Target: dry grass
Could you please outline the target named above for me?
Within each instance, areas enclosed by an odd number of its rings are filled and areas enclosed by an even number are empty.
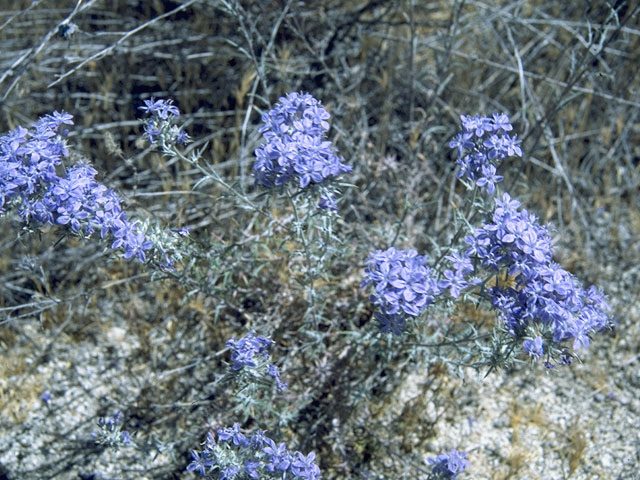
[[[640,49],[639,8],[632,2],[618,2],[615,12],[606,2],[506,1],[387,1],[265,2],[89,0],[78,2],[0,0],[0,132],[28,124],[54,109],[72,112],[76,123],[69,137],[77,153],[93,162],[104,182],[118,189],[133,213],[172,226],[188,225],[204,249],[237,242],[220,260],[225,270],[208,272],[210,291],[170,281],[155,282],[143,267],[112,259],[100,243],[61,237],[54,229],[38,235],[25,233],[11,216],[0,220],[0,427],[23,437],[13,445],[0,441],[0,461],[15,478],[72,478],[98,471],[112,478],[184,478],[189,449],[196,447],[210,427],[232,423],[231,400],[211,387],[223,370],[224,341],[249,329],[268,327],[277,346],[274,354],[292,388],[282,401],[291,417],[278,431],[302,451],[316,450],[325,478],[415,478],[426,469],[425,457],[445,448],[472,447],[473,478],[588,478],[605,467],[587,458],[591,426],[576,415],[567,433],[554,424],[559,418],[536,402],[522,408],[522,391],[494,390],[497,413],[508,424],[488,423],[486,447],[465,430],[466,414],[486,401],[447,366],[428,356],[353,333],[367,331],[372,311],[359,287],[362,259],[397,236],[398,244],[428,251],[452,237],[463,190],[455,181],[454,161],[446,144],[458,129],[458,114],[508,111],[522,139],[525,158],[504,168],[505,186],[530,210],[555,225],[559,260],[588,283],[597,283],[610,292],[620,318],[619,335],[596,341],[592,370],[576,369],[577,394],[611,388],[611,377],[622,361],[626,370],[638,367],[631,346],[639,340],[636,287],[640,257],[640,146]],[[150,96],[174,98],[195,145],[225,176],[254,194],[250,173],[261,113],[291,90],[308,90],[332,112],[332,138],[354,170],[338,229],[344,241],[334,273],[320,286],[332,292],[314,336],[303,330],[299,316],[305,307],[281,238],[263,238],[247,252],[241,248],[244,235],[259,235],[266,226],[232,204],[212,183],[192,189],[200,174],[196,170],[150,151],[141,140],[138,106]],[[144,461],[122,452],[114,458],[97,449],[81,453],[96,418],[118,408],[125,411],[129,428],[158,449]],[[513,371],[493,373],[494,380],[527,384],[528,369],[517,367]],[[489,325],[483,312],[462,306],[453,319],[468,317]],[[37,400],[43,388],[53,390],[53,408],[45,414]],[[285,223],[291,214],[281,204],[273,205],[273,216]],[[69,39],[62,38],[59,27],[69,21],[79,28]],[[629,467],[619,463],[608,478],[625,478]],[[510,448],[500,452],[506,429],[513,429]],[[67,430],[75,444],[50,433]],[[553,458],[544,464],[537,455],[541,449]],[[260,420],[252,417],[245,426],[256,427]],[[62,449],[59,466],[52,452]]]

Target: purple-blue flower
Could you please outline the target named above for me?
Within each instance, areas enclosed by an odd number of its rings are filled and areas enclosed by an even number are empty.
[[[216,445],[216,444],[212,431],[208,431],[206,437],[205,444],[205,449],[211,451]]]
[[[259,474],[258,469],[260,465],[260,461],[250,460],[246,460],[244,464],[245,473],[246,473],[249,478],[255,479],[259,479]]]
[[[129,221],[122,210],[120,197],[113,191],[96,181],[97,171],[89,165],[81,164],[68,167],[64,176],[57,175],[57,169],[68,152],[61,130],[63,126],[73,124],[71,114],[55,112],[40,118],[29,130],[19,127],[0,138],[0,213],[13,206],[24,221],[65,226],[75,234],[89,236],[98,230],[102,239],[110,235],[115,239],[112,243],[113,248],[124,248],[126,258],[136,257],[142,262],[146,261],[145,251],[154,246],[135,225]]]
[[[217,432],[219,440],[225,442],[231,441],[233,445],[237,446],[248,447],[250,443],[248,439],[242,434],[240,430],[240,425],[234,422],[233,427],[227,427],[218,429]]]
[[[311,452],[306,456],[299,452],[295,452],[293,460],[291,463],[291,470],[294,475],[298,477],[313,480],[319,478],[320,471],[318,466],[315,463],[315,453]]]
[[[282,381],[280,377],[279,368],[275,365],[269,365],[268,368],[268,373],[276,382],[276,387],[279,391],[283,391],[284,390],[288,387],[287,383]]]
[[[131,444],[131,434],[127,431],[123,431],[120,435],[121,443],[126,446]]]
[[[272,439],[266,438],[266,445],[262,451],[268,455],[268,461],[266,465],[267,470],[272,473],[279,471],[283,472],[289,469],[292,460],[290,451],[289,453],[284,442],[277,444]]]
[[[255,183],[266,187],[282,185],[290,181],[297,181],[300,188],[305,188],[311,184],[319,184],[326,180],[352,171],[352,167],[343,163],[343,159],[337,155],[337,151],[331,142],[326,140],[326,133],[329,128],[329,114],[316,99],[307,93],[292,92],[285,97],[281,97],[278,104],[271,110],[262,115],[263,126],[259,129],[267,142],[255,150],[256,161],[254,167]],[[333,209],[335,202],[325,195],[320,207]]]
[[[474,181],[478,187],[486,189],[489,194],[494,195],[496,184],[503,180],[503,176],[497,174],[497,166],[500,161],[509,156],[523,156],[516,136],[512,137],[507,133],[513,129],[508,116],[503,113],[496,113],[492,117],[460,115],[463,130],[456,135],[453,140],[449,142],[449,147],[457,150],[457,162],[460,168],[458,177],[466,175],[468,179]]]
[[[256,450],[261,450],[265,443],[267,438],[266,433],[262,430],[258,430],[250,436],[250,447]]]
[[[492,121],[494,130],[501,130],[505,132],[510,131],[513,129],[509,118],[507,114],[501,113],[502,114],[495,113],[492,117]]]
[[[50,401],[52,397],[51,393],[47,391],[46,391],[41,394],[40,398],[44,404],[48,407],[50,406]]]
[[[458,298],[461,294],[462,290],[466,288],[469,283],[465,279],[464,274],[459,270],[455,272],[448,269],[443,272],[444,278],[443,280],[439,281],[438,285],[442,290],[449,289],[450,295],[454,298]]]
[[[216,463],[215,459],[208,450],[206,450],[200,453],[192,449],[191,453],[193,460],[186,468],[187,470],[192,472],[194,471],[199,473],[203,477],[205,477],[208,469]]]
[[[231,465],[222,469],[219,476],[219,480],[234,480],[239,472],[240,468],[236,465]]]
[[[338,211],[335,194],[329,193],[322,196],[318,204],[319,208],[326,210],[334,211]]]
[[[148,114],[152,115],[156,115],[162,119],[167,119],[171,116],[176,116],[176,117],[180,115],[179,110],[173,103],[172,99],[154,99],[152,96],[150,99],[144,100],[144,106],[138,107],[139,109]]]
[[[551,238],[547,227],[540,224],[535,216],[524,209],[519,209],[520,204],[505,193],[499,198],[495,198],[496,205],[490,221],[472,231],[464,240],[468,247],[464,253],[476,266],[476,270],[481,267],[491,275],[510,275],[514,283],[507,285],[500,283],[486,290],[488,298],[499,313],[509,334],[519,338],[526,338],[523,343],[524,350],[534,359],[541,358],[543,350],[543,337],[553,341],[547,348],[571,341],[574,350],[588,347],[591,335],[611,325],[608,314],[610,307],[602,293],[594,287],[585,290],[575,276],[552,261]],[[460,284],[455,282],[456,276],[445,271],[445,278],[440,285],[444,288],[455,288],[454,297]],[[462,260],[455,258],[455,264],[460,265]]]
[[[434,301],[435,297],[441,293],[442,288],[435,279],[430,267],[426,266],[427,256],[418,255],[415,250],[400,250],[392,247],[384,251],[379,250],[372,253],[367,260],[362,287],[370,286],[374,288],[370,300],[381,309],[377,316],[383,330],[391,331],[395,333],[401,330],[404,315],[415,317],[419,315]]]
[[[463,131],[458,133],[451,142],[448,143],[449,147],[457,149],[459,156],[463,156],[466,150],[471,150],[475,145],[472,139],[473,139],[474,133],[470,132]]]
[[[459,474],[471,465],[469,461],[466,458],[466,452],[455,450],[450,450],[452,451],[442,453],[434,457],[426,459],[432,467],[432,473],[440,480],[455,480]]]
[[[232,351],[231,357],[233,370],[240,370],[246,367],[256,367],[260,358],[264,359],[268,359],[269,355],[268,351],[273,342],[266,338],[251,333],[246,336],[238,340],[232,338],[225,343]]]
[[[526,339],[523,343],[523,348],[526,353],[533,358],[537,360],[543,355],[543,339],[538,335],[534,340]]]
[[[191,451],[193,461],[188,465],[187,470],[197,472],[204,477],[211,471],[213,467],[219,469],[218,479],[250,478],[255,480],[265,478],[302,478],[312,480],[317,480],[320,475],[320,471],[315,461],[315,452],[305,455],[299,452],[290,452],[284,442],[277,443],[266,435],[264,431],[258,430],[247,438],[241,434],[239,426],[236,422],[232,428],[218,428],[218,443],[214,442],[212,434],[207,435],[206,447],[203,452]]]
[[[476,180],[476,184],[480,187],[486,187],[488,193],[493,195],[495,191],[495,187],[496,183],[500,182],[505,178],[501,175],[497,175],[495,166],[491,164],[485,164],[487,165],[482,165],[481,169],[482,175]]]

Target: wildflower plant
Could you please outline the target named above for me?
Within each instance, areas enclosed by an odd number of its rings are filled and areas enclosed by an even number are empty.
[[[121,419],[122,421],[122,412],[116,412],[112,417],[100,417],[97,423],[99,430],[91,434],[97,444],[109,447],[118,450],[124,446],[133,446],[131,435],[127,430],[122,431]]]
[[[195,472],[204,478],[221,480],[244,479],[292,479],[297,478],[315,480],[320,478],[320,470],[315,461],[315,453],[311,452],[306,455],[297,451],[290,451],[284,442],[277,443],[262,431],[258,430],[248,436],[243,433],[239,424],[235,423],[232,427],[218,428],[217,433],[217,443],[211,431],[208,434],[202,451],[191,450],[192,462],[187,465],[187,471]]]
[[[152,99],[146,99],[140,109],[145,114],[142,122],[146,140],[164,156],[178,159],[196,168],[201,177],[194,185],[193,190],[205,183],[214,183],[218,185],[237,202],[240,209],[249,212],[256,217],[269,220],[269,227],[254,238],[252,242],[256,244],[263,238],[273,237],[273,229],[280,224],[268,210],[259,205],[237,185],[227,181],[214,166],[202,157],[202,150],[197,151],[185,148],[192,140],[181,125],[180,111],[171,99]],[[201,292],[222,297],[228,292],[226,285],[233,269],[223,267],[221,260],[223,256],[233,260],[235,245],[229,245],[222,242],[197,242],[189,238],[189,230],[179,229],[166,229],[149,224],[151,236],[157,243],[160,254],[158,263],[162,267],[168,267],[169,271],[163,273],[184,285],[189,286],[191,294]],[[174,268],[176,262],[180,263],[180,268]]]
[[[366,262],[362,287],[368,289],[381,332],[401,336],[416,327],[432,308],[451,313],[462,302],[495,312],[499,320],[491,334],[473,330],[473,336],[447,342],[453,345],[467,341],[481,359],[471,365],[505,366],[518,355],[534,360],[543,359],[547,366],[570,363],[575,351],[588,345],[590,336],[611,324],[605,297],[594,287],[584,290],[576,278],[553,262],[550,230],[498,187],[504,177],[496,172],[503,160],[523,153],[507,114],[495,114],[491,117],[461,117],[463,131],[449,144],[458,154],[459,176],[468,188],[486,193],[479,199],[471,199],[466,217],[450,245],[440,247],[437,258],[393,246],[372,252]],[[291,228],[285,228],[286,239],[296,240],[300,249],[289,250],[292,271],[299,267],[294,259],[302,259],[303,284],[309,305],[304,317],[321,315],[316,284],[339,241],[333,234],[339,199],[336,179],[351,171],[326,137],[329,115],[319,102],[306,93],[293,93],[281,98],[276,106],[262,115],[264,143],[255,150],[254,186],[272,200],[281,196],[288,201],[293,217]],[[262,441],[246,437],[238,425],[218,431],[218,444],[209,433],[204,450],[191,452],[192,460],[187,469],[207,478],[286,478],[290,475],[313,479],[318,474],[313,455],[291,454],[282,443],[278,445],[260,433]],[[230,375],[236,387],[233,411],[242,413],[243,422],[266,412],[279,415],[263,389],[274,384],[279,392],[286,387],[268,353],[273,341],[253,333],[227,342],[231,355]],[[151,99],[142,107],[150,117],[145,126],[146,138],[165,153],[188,161],[234,196],[247,209],[273,223],[273,213],[247,196],[242,189],[227,182],[209,165],[202,163],[198,153],[186,154],[181,150],[188,136],[177,127],[178,109],[169,101]],[[451,451],[430,459],[432,479],[454,479],[469,465],[464,452]],[[493,339],[488,348],[481,338]],[[443,330],[435,326],[435,337]]]
[[[245,374],[249,377],[250,384],[257,381],[266,382],[270,379],[274,382],[278,391],[282,391],[287,388],[287,383],[283,382],[280,377],[279,368],[275,365],[270,363],[271,358],[269,350],[273,343],[270,339],[256,335],[253,332],[238,340],[232,338],[225,343],[231,351],[231,370],[238,375]]]
[[[150,144],[160,149],[161,153],[166,156],[178,158],[196,167],[202,175],[200,182],[213,181],[218,184],[240,201],[243,207],[255,211],[261,211],[260,207],[255,204],[244,192],[225,181],[213,166],[202,160],[202,152],[185,152],[183,147],[191,142],[191,138],[179,124],[180,111],[171,99],[158,99],[152,98],[144,101],[144,105],[138,108],[144,112],[143,126],[146,138]],[[194,188],[198,187],[197,183]]]
[[[609,315],[611,308],[603,294],[594,286],[584,289],[576,277],[553,262],[550,235],[547,227],[540,225],[535,216],[524,209],[518,210],[520,204],[505,193],[501,199],[495,199],[495,207],[491,221],[473,230],[464,240],[468,247],[464,254],[483,270],[486,276],[495,278],[495,285],[479,293],[482,298],[488,300],[499,313],[504,330],[514,339],[523,340],[524,351],[536,360],[546,352],[549,358],[566,362],[571,355],[564,344],[569,341],[574,352],[589,346],[591,335],[611,326]]]
[[[87,237],[97,234],[103,239],[110,239],[111,249],[123,249],[125,259],[135,258],[144,263],[147,259],[147,253],[153,246],[137,223],[129,220],[118,195],[94,179],[98,172],[90,165],[82,163],[65,167],[62,160],[69,155],[65,138],[68,132],[66,126],[73,124],[71,114],[55,112],[42,117],[28,130],[20,126],[0,138],[0,215],[14,208],[26,225],[57,225],[65,228],[73,235]],[[59,174],[58,170],[66,170],[64,174]]]
[[[523,155],[516,137],[507,135],[513,128],[506,114],[495,114],[491,117],[461,117],[463,129],[448,146],[458,151],[459,176],[464,175],[489,194],[488,199],[470,204],[488,220],[480,226],[473,226],[470,222],[476,215],[473,208],[455,238],[463,238],[463,246],[459,248],[453,244],[445,248],[446,253],[432,266],[428,265],[428,257],[413,250],[398,250],[394,247],[372,253],[366,262],[362,287],[372,288],[371,300],[377,308],[375,315],[382,331],[399,335],[403,333],[406,318],[418,318],[434,303],[451,308],[455,303],[465,301],[495,311],[500,321],[492,336],[493,342],[488,355],[478,352],[491,367],[506,365],[519,351],[533,360],[544,358],[544,365],[550,368],[557,363],[570,364],[577,351],[589,345],[591,336],[611,326],[610,307],[603,293],[594,286],[585,289],[575,276],[554,262],[549,227],[541,224],[535,215],[520,207],[520,203],[505,192],[499,197],[495,184],[503,178],[495,175],[496,162],[513,155]]]
[[[307,319],[320,320],[326,298],[317,286],[337,255],[341,240],[335,232],[339,212],[341,177],[352,171],[327,136],[330,115],[320,102],[307,93],[289,93],[261,117],[264,142],[255,149],[254,189],[268,200],[262,205],[240,185],[227,181],[197,152],[184,149],[191,139],[179,125],[180,111],[170,100],[152,98],[144,102],[144,136],[165,155],[185,160],[203,175],[195,187],[212,179],[260,224],[265,230],[220,250],[206,248],[190,240],[188,228],[165,228],[146,219],[131,221],[123,209],[121,197],[96,180],[98,172],[86,162],[67,167],[66,125],[72,125],[71,115],[55,112],[40,119],[30,130],[20,127],[0,138],[0,213],[15,209],[24,223],[57,225],[78,236],[108,238],[112,249],[122,249],[125,257],[158,267],[163,273],[190,288],[188,295],[216,290],[210,275],[233,275],[233,267],[221,274],[221,252],[239,251],[247,242],[251,248],[278,235],[288,266],[304,290],[308,308],[301,316],[307,333],[323,337]],[[594,286],[585,289],[575,276],[554,262],[550,229],[500,188],[499,164],[506,159],[523,153],[507,114],[486,117],[461,116],[462,130],[448,145],[457,152],[458,176],[474,194],[460,228],[448,245],[439,246],[431,256],[411,248],[402,249],[394,245],[373,251],[366,260],[361,288],[368,290],[380,333],[347,332],[361,343],[340,356],[344,358],[365,344],[382,350],[406,334],[429,338],[435,346],[471,344],[462,357],[473,366],[504,367],[518,355],[553,367],[556,363],[570,364],[577,351],[588,346],[593,335],[611,325],[610,307],[603,293]],[[314,454],[291,451],[259,429],[248,436],[237,423],[217,430],[217,441],[209,431],[202,450],[192,450],[186,470],[208,479],[316,479],[321,476]],[[226,341],[230,357],[227,373],[213,381],[215,388],[231,386],[236,390],[223,396],[243,423],[276,424],[278,431],[294,419],[305,418],[298,404],[283,412],[281,407],[287,387],[271,357],[273,341],[252,331],[243,337]],[[452,339],[445,327],[429,318],[428,329],[421,324],[434,310],[445,321],[462,303],[493,312],[499,320],[490,334],[470,327],[472,335]],[[470,465],[464,452],[452,450],[429,459],[431,480],[453,480]],[[116,449],[133,444],[129,432],[122,430],[120,413],[98,420],[99,430],[91,434],[97,443]],[[392,365],[395,352],[368,352]],[[288,210],[280,217],[269,207],[282,199]],[[215,293],[232,296],[225,285]],[[203,267],[196,263],[204,258],[209,263]],[[480,340],[492,338],[490,346]]]
[[[227,372],[211,384],[215,391],[226,386],[230,386],[234,392],[226,397],[230,400],[230,410],[241,416],[242,421],[258,417],[262,414],[276,418],[281,422],[287,422],[288,414],[283,408],[282,394],[287,390],[288,384],[282,380],[279,368],[272,362],[270,351],[273,343],[271,339],[258,335],[253,331],[239,339],[231,338],[226,343],[230,356],[230,362]]]
[[[336,245],[339,241],[334,234],[334,224],[337,217],[339,192],[336,180],[343,174],[351,172],[353,167],[344,163],[333,144],[325,137],[329,127],[329,114],[320,102],[307,93],[293,92],[284,97],[270,110],[262,115],[263,126],[259,129],[266,141],[255,150],[256,161],[253,168],[255,187],[265,189],[268,194],[281,194],[288,200],[293,216],[292,225],[284,225],[287,233],[299,246],[291,257],[291,267],[304,277],[300,281],[309,305],[304,316],[316,318],[319,314],[319,309],[314,307],[323,299],[316,287],[317,281],[326,269],[325,264],[336,249]],[[182,148],[191,139],[178,125],[180,112],[171,100],[157,99],[145,100],[142,108],[147,118],[144,124],[145,135],[150,143],[160,148],[164,155],[179,158],[198,168],[203,175],[202,181],[211,180],[221,186],[241,203],[242,207],[268,219],[273,224],[283,225],[282,220],[276,219],[270,211],[255,203],[243,190],[243,185],[233,185],[223,179],[213,166],[202,160],[199,152],[185,153]],[[262,233],[266,237],[270,236],[271,230]]]
[[[339,241],[334,235],[334,224],[338,207],[339,192],[335,181],[339,176],[352,172],[352,167],[344,162],[331,142],[326,139],[330,115],[317,99],[307,93],[293,92],[281,98],[273,108],[261,116],[263,124],[260,130],[266,142],[255,150],[256,161],[253,168],[255,184],[271,190],[276,189],[284,192],[291,206],[294,216],[295,240],[301,245],[297,253],[303,260],[301,271],[304,276],[303,284],[308,302],[308,307],[305,316],[319,317],[317,305],[323,299],[316,287],[316,281],[322,274]]]

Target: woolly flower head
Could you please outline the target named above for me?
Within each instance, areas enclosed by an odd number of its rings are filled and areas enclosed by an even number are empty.
[[[293,92],[279,99],[279,103],[271,110],[262,115],[263,126],[259,129],[267,142],[255,150],[256,161],[254,165],[255,184],[267,187],[285,184],[290,181],[297,181],[300,189],[352,171],[352,167],[343,163],[332,143],[325,138],[329,127],[329,114],[316,99],[309,94]]]
[[[158,144],[166,148],[176,144],[187,144],[192,140],[187,133],[179,128],[175,123],[180,114],[178,107],[174,105],[172,99],[155,99],[153,97],[144,101],[144,105],[138,108],[150,117],[146,121],[144,128],[149,143],[154,144]]]
[[[117,412],[111,417],[100,417],[97,422],[99,429],[91,434],[96,443],[114,448],[116,450],[123,446],[127,446],[132,445],[131,434],[127,431],[121,431],[121,427],[120,423],[122,416],[121,412]]]

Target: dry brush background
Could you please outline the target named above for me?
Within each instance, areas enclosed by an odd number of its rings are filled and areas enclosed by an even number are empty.
[[[196,292],[172,280],[156,280],[145,267],[113,258],[101,242],[62,237],[56,231],[26,232],[11,215],[0,219],[0,479],[194,478],[183,469],[208,430],[235,422],[228,399],[210,389],[223,370],[225,339],[267,325],[277,346],[274,355],[291,387],[283,402],[288,416],[277,423],[281,436],[302,451],[316,450],[324,478],[417,478],[426,474],[426,457],[451,448],[468,449],[472,467],[464,479],[640,479],[640,381],[638,285],[640,278],[640,7],[632,1],[310,1],[160,0],[0,1],[0,132],[31,123],[44,113],[64,109],[76,118],[69,138],[75,155],[91,160],[103,182],[121,192],[131,212],[172,227],[189,226],[196,241],[211,247],[220,269],[206,273],[207,286]],[[597,283],[610,295],[619,325],[595,339],[582,364],[548,373],[525,363],[488,375],[449,368],[423,352],[373,348],[353,332],[372,332],[370,307],[359,285],[364,257],[396,235],[400,244],[429,253],[432,242],[450,239],[454,210],[465,190],[455,181],[455,162],[446,144],[457,131],[459,114],[508,112],[523,143],[524,159],[503,169],[511,192],[528,208],[556,227],[558,261],[588,284]],[[200,174],[194,169],[151,151],[141,139],[138,107],[151,96],[175,99],[196,148],[227,177],[252,191],[251,169],[261,113],[293,89],[311,92],[332,114],[331,136],[354,171],[341,211],[339,234],[346,241],[328,287],[331,293],[315,335],[301,328],[299,314],[305,304],[278,242],[264,238],[265,249],[242,250],[242,239],[259,228],[211,183],[192,189]],[[98,417],[121,409],[136,441],[153,447],[153,456],[126,449],[114,452],[95,446],[90,437]],[[48,409],[39,398],[45,389],[53,394]],[[240,245],[224,257],[218,245]],[[260,426],[253,417],[244,426]]]

